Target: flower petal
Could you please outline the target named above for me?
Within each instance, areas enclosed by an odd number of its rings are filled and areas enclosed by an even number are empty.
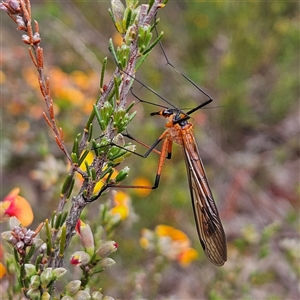
[[[182,251],[178,257],[178,262],[179,262],[181,266],[185,267],[189,266],[191,262],[197,259],[198,259],[199,254],[198,253],[195,249],[191,248],[187,248],[183,252]]]
[[[28,201],[24,198],[18,195],[20,191],[20,189],[19,188],[15,188],[7,195],[1,203],[1,210],[4,210],[4,215],[6,215],[10,217],[15,216],[22,224],[25,227],[29,226],[32,222],[34,217],[33,212],[31,206]]]
[[[5,276],[6,272],[6,269],[4,265],[0,262],[0,279],[1,279]]]
[[[159,237],[160,236],[169,236],[172,240],[177,241],[189,241],[189,239],[186,234],[179,230],[171,226],[165,225],[160,225],[156,226],[155,230]]]

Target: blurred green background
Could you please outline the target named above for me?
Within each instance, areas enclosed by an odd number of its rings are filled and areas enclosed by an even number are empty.
[[[204,256],[195,229],[185,167],[180,147],[175,145],[172,160],[165,163],[160,187],[144,198],[136,191],[127,191],[132,198],[132,216],[119,228],[114,237],[120,248],[114,256],[118,264],[100,276],[100,283],[106,294],[123,299],[299,299],[299,266],[300,254],[299,231],[299,127],[299,3],[294,1],[171,1],[159,13],[158,31],[164,31],[163,45],[170,61],[215,99],[208,107],[194,114],[192,120],[200,152],[225,230],[228,242],[228,260],[222,268],[212,266]],[[42,116],[43,103],[36,86],[33,67],[26,46],[22,44],[16,25],[2,12],[1,17],[1,104],[2,110],[1,159],[1,197],[5,196],[14,186],[20,186],[23,195],[31,202],[36,215],[35,224],[43,221],[57,206],[62,181],[67,171],[66,161],[57,146]],[[112,36],[116,44],[118,37],[108,13],[109,1],[70,1],[32,1],[33,16],[39,23],[45,57],[45,71],[49,73],[59,125],[65,130],[65,139],[71,150],[73,138],[82,130],[92,104],[97,99],[99,75],[103,57],[108,56],[107,80],[115,67],[108,50],[108,39]],[[155,257],[139,247],[140,230],[145,227],[152,229],[159,224],[169,224],[185,232],[191,239],[201,258],[184,269],[174,262],[157,271],[154,265]],[[192,108],[206,99],[199,91],[167,65],[158,46],[138,71],[136,77],[182,109]],[[139,112],[128,129],[132,135],[148,144],[152,144],[164,129],[164,120],[149,117],[149,113],[160,109],[149,105],[138,104],[133,108]],[[154,181],[158,156],[152,153],[146,160],[132,156],[124,163],[132,169],[127,184],[141,176]],[[134,90],[141,98],[162,104],[161,100],[135,82]],[[97,209],[99,203],[94,202],[89,209]],[[138,151],[142,153],[146,150],[138,147]],[[109,195],[98,200],[104,202]]]

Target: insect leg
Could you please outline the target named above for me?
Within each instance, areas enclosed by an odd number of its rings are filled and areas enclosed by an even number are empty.
[[[94,196],[89,199],[86,199],[86,202],[92,202],[99,198],[103,192],[112,187],[117,188],[123,188],[144,189],[156,189],[159,185],[160,178],[163,165],[166,158],[170,158],[171,157],[172,147],[172,142],[170,139],[166,138],[165,137],[167,132],[168,131],[164,131],[161,135],[155,142],[148,150],[144,155],[143,155],[133,152],[143,158],[146,158],[163,139],[165,138],[161,149],[160,154],[157,171],[155,179],[153,186],[147,186],[125,185],[120,185],[113,183],[108,183],[103,186],[97,195]]]

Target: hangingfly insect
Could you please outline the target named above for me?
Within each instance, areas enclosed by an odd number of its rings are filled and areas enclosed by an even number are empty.
[[[190,191],[196,225],[200,242],[207,257],[214,264],[220,266],[224,264],[227,259],[226,237],[222,225],[212,194],[199,153],[193,132],[193,125],[187,121],[190,119],[190,114],[204,106],[212,101],[211,99],[186,113],[184,113],[176,108],[169,108],[156,112],[150,114],[157,115],[167,118],[166,129],[161,135],[155,144],[164,139],[162,146],[156,179],[154,187],[158,186],[162,167],[165,159],[171,157],[172,146],[173,142],[182,146],[186,165]]]
[[[199,152],[193,131],[193,125],[188,122],[190,115],[213,101],[210,95],[197,85],[189,78],[170,63],[160,42],[161,48],[168,64],[193,85],[203,94],[209,99],[185,113],[151,88],[135,78],[137,82],[168,104],[171,108],[161,105],[157,105],[166,109],[160,111],[151,113],[150,116],[158,115],[167,119],[166,129],[149,149],[144,155],[139,155],[145,158],[153,151],[158,152],[160,155],[156,177],[153,187],[149,187],[127,186],[134,188],[147,188],[156,189],[159,184],[162,169],[165,159],[171,159],[172,146],[173,142],[182,146],[186,165],[189,185],[197,231],[203,250],[210,261],[217,266],[222,266],[227,259],[227,253],[226,238],[216,205],[214,201],[213,197]],[[164,139],[160,153],[154,148]],[[156,104],[141,99],[134,94],[133,95],[141,102],[154,105]],[[126,135],[142,145],[147,146],[136,140],[131,136]]]

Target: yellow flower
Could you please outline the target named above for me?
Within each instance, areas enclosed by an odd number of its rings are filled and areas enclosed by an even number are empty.
[[[91,152],[89,152],[87,156],[83,162],[80,167],[85,173],[86,171],[86,167],[85,163],[86,161],[88,165],[91,165],[93,161],[94,157],[94,154]],[[96,194],[100,191],[103,186],[103,181],[101,180],[97,182],[94,189],[94,194]],[[114,169],[112,174],[111,179],[113,179],[117,176],[118,172],[118,171]],[[77,173],[76,174],[77,178],[82,182],[83,182],[83,179],[81,175]],[[104,179],[105,181],[105,178],[108,176],[105,176]]]
[[[0,279],[1,279],[5,276],[6,272],[6,269],[4,265],[0,262]]]
[[[179,262],[181,266],[185,267],[189,266],[191,262],[198,259],[199,255],[197,251],[195,249],[188,247],[181,252],[178,257],[178,262]]]
[[[115,206],[110,210],[111,214],[116,215],[118,214],[119,215],[121,220],[125,220],[129,215],[130,209],[129,210],[130,204],[130,200],[129,196],[125,193],[121,191],[118,191],[114,193],[114,200]]]
[[[161,255],[165,256],[169,260],[173,261],[177,261],[181,266],[185,267],[189,265],[192,261],[198,259],[198,252],[194,249],[190,247],[191,243],[187,235],[181,231],[171,226],[165,225],[157,225],[154,232],[147,229],[142,230],[142,236],[140,240],[140,244],[144,249],[151,250],[155,250]]]
[[[174,228],[174,227],[166,225],[160,225],[156,226],[155,230],[159,237],[160,236],[169,236],[172,240],[177,241],[188,241],[189,243],[189,239],[186,234],[179,230]]]
[[[133,180],[132,185],[139,186],[152,186],[152,184],[147,178],[143,177],[137,177],[137,178]],[[150,194],[152,190],[150,189],[134,189],[135,194],[136,194],[141,197],[146,197]]]
[[[20,196],[19,195],[20,190],[19,188],[15,188],[4,198],[2,202],[0,202],[0,221],[3,221],[6,217],[10,217],[14,216],[19,220],[21,224],[25,227],[29,226],[32,222],[34,217],[32,209],[28,201],[24,198]]]

